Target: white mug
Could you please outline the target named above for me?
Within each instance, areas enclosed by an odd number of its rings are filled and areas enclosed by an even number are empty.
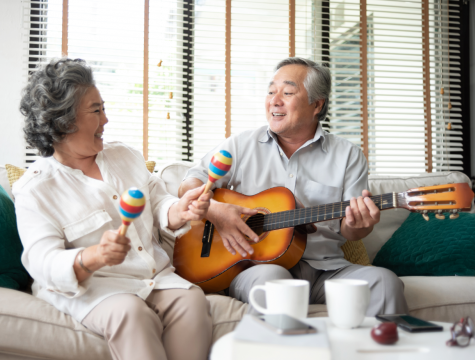
[[[331,321],[336,327],[349,329],[358,327],[364,319],[367,309],[369,305],[370,295],[369,285],[367,281],[362,280],[344,279],[331,279],[325,281],[325,294],[328,313]]]
[[[306,318],[308,313],[309,293],[309,282],[305,280],[284,279],[280,280],[274,280],[266,282],[265,285],[257,285],[252,288],[249,295],[250,303],[256,310],[264,314],[285,314],[293,317],[302,319]],[[266,294],[266,298],[267,308],[264,308],[257,303],[254,297],[255,292],[262,289]]]

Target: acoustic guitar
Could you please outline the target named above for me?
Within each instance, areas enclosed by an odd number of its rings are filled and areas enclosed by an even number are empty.
[[[215,292],[228,288],[232,280],[242,271],[254,265],[263,263],[277,264],[289,269],[298,263],[306,248],[307,233],[312,232],[307,225],[345,217],[345,210],[350,202],[345,201],[304,208],[298,208],[298,202],[291,191],[284,187],[275,187],[249,197],[227,189],[215,189],[214,199],[220,202],[234,204],[258,210],[258,214],[244,218],[245,223],[259,236],[259,242],[249,241],[254,250],[254,254],[243,257],[237,252],[234,256],[224,247],[221,237],[212,224],[205,219],[191,223],[192,229],[176,241],[174,250],[173,263],[177,274],[200,287],[206,292]],[[370,197],[380,210],[403,208],[413,212],[419,212],[428,220],[427,212],[435,212],[438,218],[444,218],[443,211],[451,213],[450,218],[456,218],[460,210],[470,210],[474,194],[467,183],[459,183],[416,188],[400,193],[394,192]]]

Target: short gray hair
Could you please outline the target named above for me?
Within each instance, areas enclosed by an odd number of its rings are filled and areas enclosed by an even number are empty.
[[[32,147],[38,149],[41,156],[46,157],[53,155],[54,151],[53,144],[61,142],[67,135],[77,131],[75,124],[78,106],[82,98],[88,89],[95,86],[92,71],[84,60],[78,59],[61,58],[53,59],[48,63],[39,65],[37,69],[30,77],[27,85],[23,90],[20,106],[20,111],[25,117],[24,133],[27,143]]]
[[[328,68],[311,60],[297,57],[290,57],[279,62],[275,68],[275,71],[286,65],[302,65],[308,68],[306,77],[303,83],[305,88],[307,91],[309,104],[322,99],[326,100],[320,112],[317,116],[318,120],[322,121],[326,119],[328,112],[329,102],[329,98],[331,91],[331,75]]]

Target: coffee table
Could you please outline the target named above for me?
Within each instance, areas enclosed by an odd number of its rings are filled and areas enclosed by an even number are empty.
[[[467,348],[454,347],[448,347],[444,344],[450,337],[450,323],[434,322],[444,327],[444,331],[438,332],[411,333],[398,329],[399,341],[393,345],[380,345],[373,341],[370,335],[371,328],[380,322],[373,317],[367,317],[358,329],[338,329],[330,322],[329,318],[321,318],[326,322],[332,354],[332,360],[362,359],[407,360],[417,359],[444,360],[449,359],[462,360],[475,359],[475,344],[473,340]],[[233,332],[222,337],[213,345],[210,356],[210,360],[232,360]]]

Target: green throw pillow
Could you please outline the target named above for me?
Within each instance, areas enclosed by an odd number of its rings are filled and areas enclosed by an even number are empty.
[[[21,254],[23,250],[18,232],[14,206],[13,202],[2,186],[0,186],[0,287],[4,287],[14,289],[26,289],[29,284],[29,275],[21,263]]]
[[[458,219],[449,219],[448,213],[445,220],[436,219],[434,214],[429,214],[430,221],[424,220],[421,214],[412,213],[376,255],[372,265],[387,268],[399,276],[475,276],[475,214],[467,213],[461,213]]]

